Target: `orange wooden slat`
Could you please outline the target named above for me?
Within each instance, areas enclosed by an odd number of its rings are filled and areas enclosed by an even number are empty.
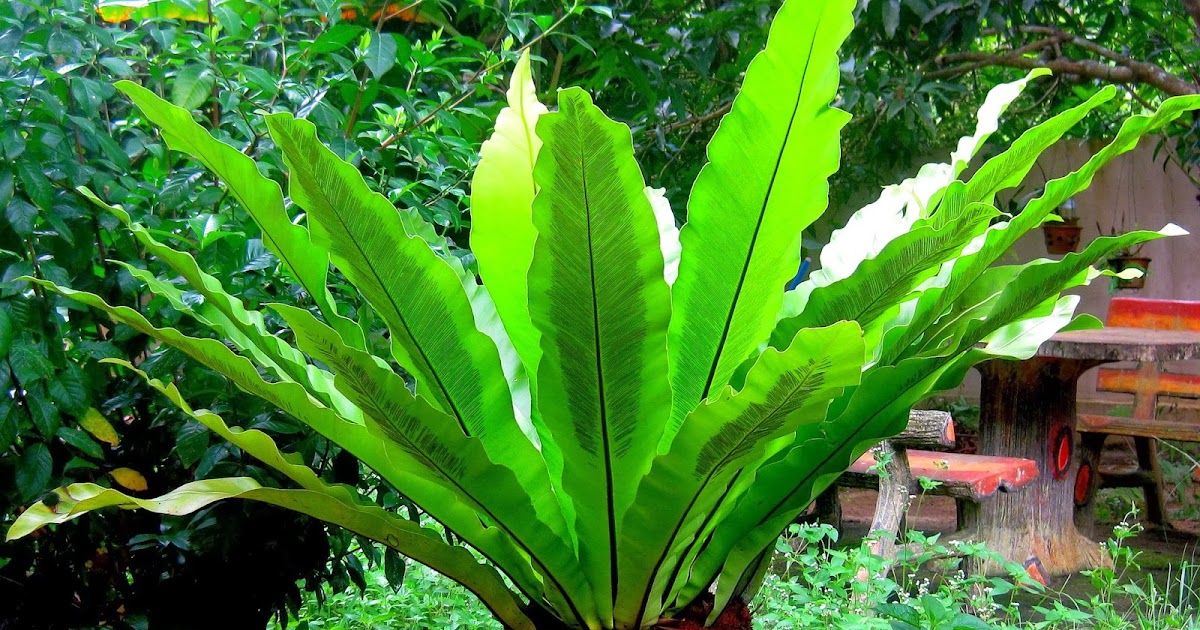
[[[1038,474],[1037,463],[1031,460],[1010,457],[975,455],[914,450],[908,450],[907,454],[912,477],[925,477],[945,484],[969,487],[973,499],[980,500],[988,497],[999,491],[1015,490],[1034,480]],[[874,455],[870,451],[858,459],[848,470],[853,473],[866,474],[875,463]]]
[[[1166,300],[1139,298],[1118,298],[1111,299],[1107,324],[1111,326],[1143,328],[1165,330],[1200,330],[1200,301]]]
[[[1161,395],[1185,398],[1200,398],[1200,375],[1162,372],[1158,372],[1153,379],[1143,378],[1137,371],[1111,368],[1100,368],[1097,375],[1097,390],[1102,391],[1135,394],[1140,393],[1154,395]]]

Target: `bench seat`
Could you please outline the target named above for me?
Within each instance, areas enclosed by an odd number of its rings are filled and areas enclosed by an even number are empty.
[[[1077,426],[1079,431],[1093,433],[1135,436],[1176,440],[1190,442],[1200,442],[1200,423],[1152,418],[1138,418],[1082,414],[1077,417]]]
[[[976,502],[984,500],[996,493],[1014,491],[1033,481],[1038,476],[1037,464],[1031,460],[1009,457],[974,455],[913,450],[907,450],[909,469],[913,478],[925,477],[943,484],[926,492]],[[876,462],[873,452],[868,452],[858,459],[839,480],[839,485],[873,488],[878,487],[879,475],[874,467]]]

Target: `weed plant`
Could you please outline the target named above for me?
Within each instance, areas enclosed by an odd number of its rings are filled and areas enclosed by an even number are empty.
[[[942,540],[916,531],[905,532],[906,551],[891,565],[869,551],[866,542],[839,546],[839,531],[828,525],[794,525],[776,543],[776,559],[752,604],[756,628],[778,630],[833,628],[852,630],[1076,630],[1155,630],[1200,628],[1197,612],[1200,563],[1185,559],[1157,579],[1139,565],[1140,552],[1129,544],[1143,530],[1132,509],[1102,545],[1114,567],[1086,571],[1070,580],[1087,580],[1085,591],[1047,588],[1029,578],[1021,566],[1004,562],[983,545]],[[288,624],[287,630],[335,630],[501,628],[466,590],[416,563],[409,565],[401,587],[393,592],[381,566],[368,571],[365,591],[326,592],[323,605],[315,594],[307,597],[297,619]],[[985,576],[968,571],[986,561],[1005,568],[1005,576]]]

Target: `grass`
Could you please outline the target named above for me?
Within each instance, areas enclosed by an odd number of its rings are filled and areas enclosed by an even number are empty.
[[[966,572],[972,560],[997,559],[981,545],[948,545],[915,531],[907,534],[912,550],[886,571],[883,560],[870,554],[864,544],[838,548],[836,530],[828,526],[794,526],[777,543],[776,561],[752,603],[756,628],[775,630],[834,628],[873,630],[971,630],[988,627],[1000,630],[1116,629],[1155,630],[1179,628],[1200,630],[1198,616],[1200,563],[1185,561],[1155,573],[1144,572],[1139,563],[1141,555],[1127,543],[1141,531],[1131,513],[1104,546],[1115,568],[1084,572],[1061,590],[1050,590],[1029,579],[1018,565],[1008,565],[1009,575],[987,577]],[[295,616],[285,627],[289,630],[401,630],[501,628],[467,590],[412,562],[399,589],[393,591],[380,566],[368,569],[365,591],[309,593]]]

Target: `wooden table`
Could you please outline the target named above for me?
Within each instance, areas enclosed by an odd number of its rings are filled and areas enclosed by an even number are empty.
[[[961,537],[982,541],[1004,558],[1051,575],[1062,575],[1107,564],[1098,544],[1080,533],[1074,522],[1074,483],[1077,464],[1075,432],[1077,381],[1082,372],[1105,363],[1124,361],[1174,361],[1200,358],[1200,332],[1110,328],[1060,333],[1041,345],[1037,356],[1027,361],[992,360],[978,365],[982,375],[979,453],[1026,458],[1038,462],[1039,477],[1017,493],[999,495],[965,511],[960,521]]]

